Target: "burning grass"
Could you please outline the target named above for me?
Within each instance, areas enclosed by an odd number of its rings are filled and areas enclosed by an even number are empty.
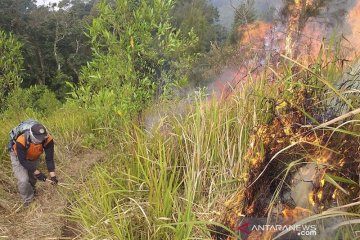
[[[278,99],[267,100],[272,106],[268,108],[272,110],[268,122],[257,126],[252,134],[245,160],[250,163],[249,179],[245,187],[227,203],[222,223],[230,229],[236,231],[242,218],[267,218],[271,222],[272,218],[281,219],[279,223],[283,225],[292,224],[298,221],[331,208],[357,201],[360,191],[359,186],[360,130],[358,117],[352,114],[348,114],[327,123],[323,123],[316,127],[325,117],[323,116],[331,106],[325,105],[321,99],[324,95],[321,85],[334,89],[329,82],[320,81],[317,77],[296,73],[292,76],[297,76],[289,86],[288,91],[293,93],[288,96],[282,96]],[[252,232],[247,239],[272,239],[278,231],[266,232]],[[215,226],[213,237],[217,239],[236,239],[227,231]],[[348,103],[341,105],[349,111],[354,108],[349,96],[345,99],[338,90],[334,90],[335,98]],[[359,94],[355,91],[353,98],[359,98]],[[338,109],[334,109],[334,113],[343,111]],[[355,73],[356,77],[360,72]]]
[[[211,228],[214,238],[220,239],[227,235],[234,238],[241,218],[246,217],[278,218],[281,224],[289,224],[321,214],[327,209],[354,201],[359,193],[357,182],[358,173],[353,170],[358,158],[358,123],[354,116],[331,125],[318,125],[324,121],[328,101],[323,101],[325,95],[332,91],[332,83],[322,81],[305,69],[293,62],[285,61],[276,81],[268,82],[268,76],[264,75],[255,81],[245,83],[242,91],[232,95],[226,100],[219,101],[198,96],[193,100],[189,112],[178,117],[166,116],[150,131],[145,131],[135,125],[121,130],[122,134],[117,135],[112,145],[120,148],[114,150],[104,165],[98,167],[80,193],[76,193],[69,210],[71,218],[78,223],[83,238],[105,238],[112,235],[120,239],[165,239],[210,238],[209,226],[217,226]],[[319,71],[310,66],[312,72],[327,74],[326,70],[337,68],[337,62],[324,63]],[[280,231],[269,231],[265,233],[252,233],[251,238],[274,237]],[[307,192],[295,198],[294,192]],[[342,97],[333,93],[334,97],[341,101]],[[337,212],[337,217],[348,215]]]

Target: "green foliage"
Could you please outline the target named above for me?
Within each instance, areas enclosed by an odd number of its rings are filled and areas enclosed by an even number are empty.
[[[0,0],[0,28],[8,32],[12,32],[17,35],[26,30],[27,23],[26,22],[27,18],[26,17],[32,10],[36,8],[35,0]]]
[[[139,111],[145,106],[156,96],[171,94],[175,86],[187,81],[188,71],[195,57],[188,52],[196,44],[196,36],[190,31],[186,37],[181,36],[179,31],[172,27],[170,14],[172,7],[172,1],[159,0],[133,1],[102,1],[99,5],[99,17],[95,18],[89,29],[89,36],[91,40],[94,58],[82,71],[81,81],[83,89],[88,89],[92,97],[86,96],[81,97],[87,106],[95,102],[88,102],[89,99],[95,99],[105,93],[113,95],[113,105],[125,115],[130,115]]]
[[[219,19],[219,15],[218,10],[207,1],[205,0],[177,0],[173,12],[173,21],[175,26],[181,30],[182,34],[186,34],[192,31],[198,36],[199,40],[196,47],[196,52],[206,52],[210,50],[211,43],[218,42],[222,42],[226,37],[225,29],[218,23]]]
[[[70,103],[66,103],[59,108],[49,116],[43,116],[40,120],[46,125],[50,132],[54,135],[55,139],[58,144],[59,152],[64,158],[67,158],[65,150],[70,150],[76,152],[80,150],[82,145],[82,140],[86,138],[87,135],[92,135],[95,124],[92,120],[92,112],[85,109],[81,108],[76,104]]]
[[[249,24],[255,21],[256,19],[256,12],[254,8],[254,0],[246,0],[245,2],[240,4],[237,8],[235,12],[234,20],[232,26],[231,34],[229,39],[231,43],[237,43],[241,38],[242,36],[242,32],[238,30],[240,26]]]
[[[199,53],[199,57],[195,63],[194,62],[191,68],[191,73],[189,77],[189,84],[196,87],[206,85],[205,79],[208,79],[208,76],[205,76],[209,66],[206,61],[206,58],[213,45],[222,45],[225,41],[227,37],[227,32],[225,28],[219,24],[219,14],[216,8],[206,0],[177,0],[172,11],[173,20],[172,21],[175,27],[179,29],[182,36],[186,36],[189,32],[193,31],[199,39],[195,47],[192,51]]]
[[[89,41],[85,35],[86,27],[91,21],[92,14],[96,14],[91,10],[97,0],[84,1],[80,0],[62,1],[61,8],[55,11],[52,6],[37,6],[34,0],[2,0],[0,3],[0,27],[8,32],[12,32],[24,44],[23,51],[25,73],[23,77],[22,87],[28,87],[35,84],[42,85],[47,85],[50,89],[54,91],[59,99],[63,99],[65,96],[66,86],[65,81],[78,82],[80,69],[91,57],[91,51]]]
[[[7,99],[6,104],[8,110],[17,112],[21,111],[25,111],[29,109],[38,113],[45,116],[49,116],[61,106],[60,102],[57,99],[54,93],[48,90],[46,86],[33,86],[27,89],[18,88],[11,93]]]
[[[65,83],[68,82],[72,82],[73,78],[72,80],[71,76],[66,75],[65,73],[61,71],[57,71],[56,73],[49,84],[49,89],[50,89],[54,92],[58,99],[63,100],[65,100],[66,94],[71,90],[69,86]]]
[[[130,116],[125,114],[125,111],[135,111],[131,93],[135,90],[134,89],[130,89],[130,85],[123,86],[124,94],[117,96],[114,90],[106,88],[100,89],[97,94],[93,94],[90,86],[81,86],[77,88],[74,84],[68,83],[72,90],[73,91],[69,93],[70,97],[68,101],[81,106],[92,111],[91,118],[95,121],[97,126],[110,127],[130,119]]]
[[[11,34],[6,34],[4,31],[0,30],[0,110],[3,110],[4,102],[8,94],[17,87],[18,87],[22,80],[21,76],[22,74],[23,60],[21,52],[22,44]]]

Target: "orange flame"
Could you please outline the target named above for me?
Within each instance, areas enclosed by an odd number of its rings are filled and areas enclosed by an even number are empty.
[[[314,213],[308,209],[303,208],[299,207],[295,207],[294,209],[286,208],[282,211],[283,216],[286,224],[292,224],[304,218],[312,215]]]
[[[256,22],[242,26],[240,29],[241,32],[244,32],[244,35],[241,41],[242,45],[246,45],[250,43],[257,45],[259,45],[257,44],[263,45],[265,36],[267,35],[270,30],[272,26],[272,24],[264,22],[256,21]]]
[[[328,27],[325,22],[317,21],[316,17],[307,19],[305,16],[308,8],[317,8],[318,0],[294,0],[294,2],[288,6],[288,17],[286,25],[281,22],[271,23],[256,21],[252,23],[240,26],[237,30],[243,34],[240,44],[246,48],[240,50],[242,56],[246,59],[239,68],[225,71],[214,84],[219,99],[232,93],[232,88],[237,88],[237,83],[246,82],[250,70],[256,69],[259,64],[259,58],[252,59],[254,49],[257,56],[258,50],[266,52],[271,51],[282,52],[292,58],[300,59],[304,62],[312,62],[318,55],[323,44],[323,40],[329,36],[330,32]],[[360,49],[360,0],[358,0],[356,4],[349,13],[346,19],[348,24],[352,30],[351,34],[345,36],[353,50]],[[355,54],[351,52],[347,53],[341,53],[349,59]],[[253,73],[253,79],[264,69],[260,69]],[[326,162],[328,158],[324,158],[319,162]],[[274,60],[274,66],[276,66],[276,60]],[[264,62],[266,57],[263,56]]]

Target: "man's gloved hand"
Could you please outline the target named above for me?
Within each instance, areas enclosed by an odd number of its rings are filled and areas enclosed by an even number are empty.
[[[34,175],[38,180],[43,181],[45,182],[47,178],[46,175],[40,172],[39,174],[34,174]]]
[[[54,176],[49,179],[53,182],[50,184],[54,185],[57,185],[58,184],[58,180],[56,176]]]

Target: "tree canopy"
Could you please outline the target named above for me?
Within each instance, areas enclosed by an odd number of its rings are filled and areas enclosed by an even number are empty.
[[[80,68],[91,58],[91,54],[89,42],[85,34],[88,25],[91,21],[93,8],[96,0],[87,1],[77,0],[65,0],[60,3],[57,11],[51,6],[36,6],[35,1],[31,0],[5,0],[0,2],[0,26],[4,31],[13,33],[23,44],[22,52],[24,59],[24,65],[25,73],[22,84],[23,87],[28,87],[35,84],[42,85],[46,85],[57,94],[58,98],[64,98],[66,90],[65,81],[78,82]]]
[[[43,85],[55,93],[58,99],[64,100],[72,84],[87,83],[93,90],[103,86],[124,87],[131,83],[132,87],[138,89],[145,88],[148,95],[141,100],[154,98],[174,90],[174,85],[184,85],[189,78],[188,69],[195,68],[194,63],[199,53],[207,53],[210,49],[211,43],[222,41],[226,38],[224,30],[218,23],[219,16],[216,8],[206,0],[176,0],[172,1],[150,0],[145,1],[131,0],[127,1],[99,0],[63,0],[58,3],[45,6],[37,6],[35,0],[2,0],[0,4],[0,28],[16,37],[23,46],[21,52],[24,60],[21,86],[27,88],[34,85]],[[191,76],[191,80],[197,80],[195,76]]]

